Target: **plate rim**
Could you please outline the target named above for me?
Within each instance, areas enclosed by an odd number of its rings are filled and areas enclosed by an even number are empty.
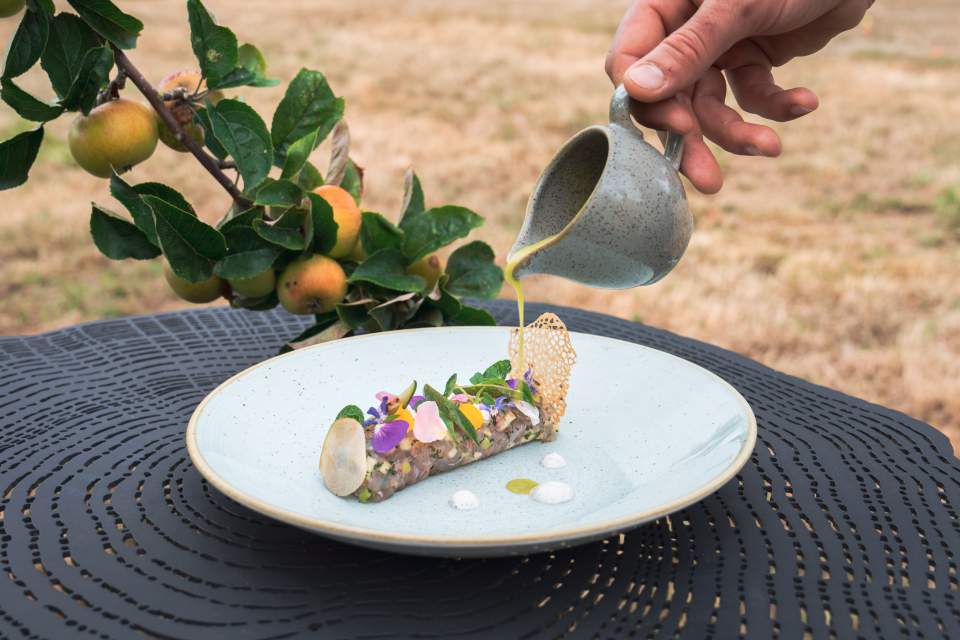
[[[718,375],[695,363],[662,350],[617,338],[581,332],[569,332],[587,339],[624,343],[633,347],[656,352],[700,370],[728,389],[745,410],[747,418],[747,436],[733,461],[707,484],[671,502],[626,516],[597,523],[547,532],[479,537],[441,536],[393,533],[362,527],[342,525],[331,520],[305,516],[297,512],[272,505],[237,488],[223,478],[208,464],[200,450],[197,438],[199,418],[208,402],[225,388],[241,377],[269,363],[312,350],[320,350],[349,341],[355,341],[398,334],[404,335],[441,330],[488,332],[509,332],[513,327],[499,326],[459,326],[406,329],[358,335],[310,346],[268,358],[236,373],[209,392],[195,408],[187,425],[185,440],[188,456],[200,475],[226,496],[244,506],[276,520],[327,536],[364,543],[384,543],[399,548],[405,547],[458,548],[482,549],[490,547],[548,545],[586,539],[593,539],[632,528],[644,523],[676,512],[713,494],[733,478],[744,466],[755,448],[757,437],[757,421],[751,406],[737,389]]]

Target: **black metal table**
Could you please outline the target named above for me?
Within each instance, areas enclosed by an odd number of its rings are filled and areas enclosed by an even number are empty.
[[[552,554],[485,561],[430,560],[389,555],[335,543],[261,517],[228,500],[202,480],[188,460],[182,440],[186,422],[195,405],[224,378],[268,356],[301,328],[303,320],[280,313],[252,313],[215,309],[98,322],[37,336],[0,339],[0,638],[449,638],[466,636],[484,638],[839,638],[960,637],[957,564],[960,551],[960,469],[945,436],[904,415],[792,378],[722,349],[607,316],[562,308],[558,311],[572,329],[624,339],[678,354],[719,374],[745,394],[759,421],[759,444],[743,472],[715,495],[675,515],[606,541]],[[498,301],[489,307],[501,322],[516,323],[514,304]]]

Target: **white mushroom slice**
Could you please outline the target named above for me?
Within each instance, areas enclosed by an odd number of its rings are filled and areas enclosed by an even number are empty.
[[[319,466],[326,487],[337,496],[347,496],[359,489],[364,482],[367,470],[366,443],[363,427],[359,422],[351,418],[340,418],[332,424],[325,438],[320,458]]]

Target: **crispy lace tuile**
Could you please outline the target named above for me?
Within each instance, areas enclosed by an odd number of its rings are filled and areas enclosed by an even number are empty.
[[[570,376],[576,357],[566,326],[558,316],[552,313],[544,313],[524,329],[524,358],[526,362],[520,362],[519,328],[511,332],[509,352],[514,377],[522,378],[527,369],[531,369],[541,397],[542,410],[545,416],[545,421],[553,433],[548,433],[544,440],[551,440],[565,411]]]

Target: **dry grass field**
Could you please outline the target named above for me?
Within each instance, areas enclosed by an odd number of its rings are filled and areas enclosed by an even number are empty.
[[[600,310],[722,345],[785,371],[904,411],[938,426],[960,446],[960,82],[960,41],[956,36],[956,0],[887,0],[877,3],[867,21],[814,58],[797,61],[778,73],[783,85],[805,84],[820,94],[823,108],[803,121],[780,127],[785,150],[780,160],[723,156],[727,185],[717,197],[690,196],[698,225],[687,256],[671,276],[656,286],[610,293],[544,278],[530,283],[530,298]],[[346,98],[357,158],[367,169],[365,208],[395,215],[400,203],[403,171],[413,164],[424,182],[429,203],[458,203],[474,208],[489,220],[479,232],[503,256],[518,230],[526,198],[541,168],[570,134],[605,117],[610,86],[603,72],[603,56],[626,0],[410,0],[392,3],[208,0],[220,19],[266,52],[272,76],[289,80],[302,65],[325,70],[336,92]],[[158,263],[111,262],[98,255],[87,233],[90,200],[109,202],[106,184],[73,167],[65,141],[68,119],[53,124],[27,186],[2,193],[0,260],[0,334],[28,334],[104,317],[182,308],[165,286]],[[121,4],[148,25],[132,60],[157,81],[170,70],[192,66],[183,2],[171,0],[127,0]],[[160,147],[153,159],[135,170],[134,180],[161,179],[181,189],[210,222],[230,205],[218,187],[190,158]],[[268,119],[284,88],[244,91],[248,99]],[[0,108],[0,135],[5,138],[27,127],[6,108]],[[32,71],[23,87],[49,96],[44,79]],[[0,23],[0,40],[8,42],[14,23]]]

